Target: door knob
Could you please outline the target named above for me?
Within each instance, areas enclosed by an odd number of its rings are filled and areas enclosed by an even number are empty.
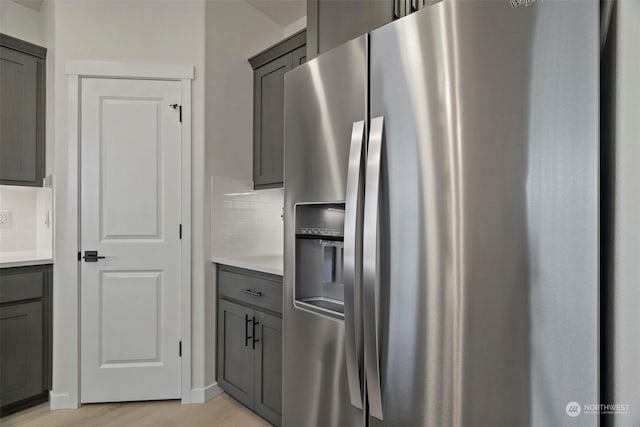
[[[85,261],[86,262],[96,262],[100,259],[105,259],[105,256],[98,256],[98,251],[92,250],[94,251],[85,251],[85,255],[82,257]]]

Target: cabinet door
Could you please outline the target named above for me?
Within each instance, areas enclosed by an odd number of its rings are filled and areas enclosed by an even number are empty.
[[[307,51],[309,60],[348,41],[358,37],[374,29],[393,21],[394,0],[379,0],[375,1],[365,0],[307,0]]]
[[[0,47],[0,183],[5,184],[30,185],[41,185],[44,163],[44,149],[43,130],[38,120],[43,120],[42,112],[39,107],[39,87],[41,80],[39,73],[43,73],[43,69],[38,58],[4,47]]]
[[[307,52],[306,45],[304,45],[296,49],[291,52],[292,56],[292,63],[293,68],[295,68],[300,65],[304,64],[306,61],[307,56]]]
[[[0,400],[3,406],[40,394],[43,390],[43,334],[42,301],[31,302],[0,306]]]
[[[282,319],[262,312],[256,312],[256,318],[259,323],[257,329],[257,338],[255,358],[255,384],[254,411],[273,424],[277,426],[281,425],[282,409]]]
[[[250,408],[253,404],[254,374],[253,360],[254,356],[254,351],[252,347],[252,330],[253,310],[240,305],[223,300],[219,300],[218,307],[218,383],[226,392]]]
[[[292,68],[292,55],[289,53],[268,63],[254,71],[254,159],[253,163],[254,173],[254,188],[264,188],[281,187],[283,180],[283,150],[284,128],[284,74]]]

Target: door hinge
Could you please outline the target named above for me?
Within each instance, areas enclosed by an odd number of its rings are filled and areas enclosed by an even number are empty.
[[[182,355],[182,341],[179,341],[179,357],[183,356]]]
[[[174,110],[178,110],[179,112],[179,121],[181,124],[182,120],[182,106],[178,104],[170,104],[170,108],[171,106]]]
[[[182,224],[180,224],[179,227],[179,239],[182,239]]]

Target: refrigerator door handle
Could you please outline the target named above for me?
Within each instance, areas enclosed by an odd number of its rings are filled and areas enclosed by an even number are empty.
[[[359,329],[361,324],[360,316],[356,318],[356,313],[360,313],[360,291],[361,271],[360,267],[361,251],[361,236],[363,185],[363,168],[362,155],[365,132],[365,121],[353,122],[347,177],[344,234],[344,260],[343,273],[344,295],[345,343],[348,382],[351,404],[359,409],[363,409],[363,396],[361,376],[362,352]]]
[[[382,390],[380,368],[380,353],[379,301],[378,294],[379,284],[378,257],[379,225],[382,147],[384,140],[384,117],[377,117],[371,120],[366,169],[363,238],[363,304],[366,381],[370,415],[383,421]]]

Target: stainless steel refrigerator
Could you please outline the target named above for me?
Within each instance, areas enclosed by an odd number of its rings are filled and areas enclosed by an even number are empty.
[[[284,427],[525,426],[598,425],[598,416],[572,411],[572,404],[598,403],[598,254],[598,70],[599,66],[598,1],[443,0],[323,54],[285,75],[285,220],[283,414]]]

